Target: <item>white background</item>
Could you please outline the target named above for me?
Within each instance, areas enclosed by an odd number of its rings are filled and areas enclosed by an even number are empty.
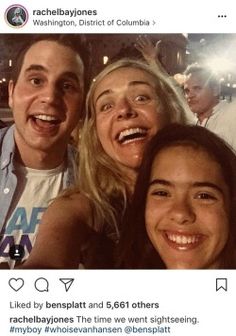
[[[79,314],[74,310],[69,311],[59,310],[34,312],[32,308],[28,311],[21,309],[9,309],[9,301],[25,302],[34,301],[43,302],[47,300],[53,302],[69,302],[74,301],[99,302],[103,301],[158,302],[161,307],[156,311],[148,309],[132,310],[106,309],[95,311],[83,311],[84,315],[99,314],[103,316],[150,316],[157,315],[186,316],[197,316],[200,322],[198,326],[184,325],[175,326],[171,334],[177,336],[212,335],[216,336],[227,335],[236,335],[235,316],[236,288],[236,271],[82,271],[30,271],[1,271],[0,278],[1,297],[0,304],[0,327],[1,335],[9,336],[9,316],[34,315],[42,315],[51,316],[51,314],[65,316]],[[236,12],[233,7],[233,1],[212,1],[200,0],[193,2],[189,0],[169,1],[104,1],[56,1],[55,5],[48,1],[25,1],[19,2],[29,11],[29,21],[23,28],[10,28],[4,20],[4,13],[7,7],[14,4],[13,2],[1,0],[0,7],[0,33],[31,33],[35,32],[46,33],[184,33],[236,33]],[[130,20],[143,19],[156,22],[155,25],[139,27],[135,26],[92,27],[80,26],[74,28],[62,27],[33,27],[32,9],[43,9],[48,8],[53,9],[59,8],[66,9],[96,9],[99,15],[85,19],[109,20],[114,19]],[[37,278],[43,276],[49,280],[49,292],[38,293],[34,287],[34,283]],[[24,287],[16,293],[7,285],[10,278],[24,278]],[[228,278],[228,291],[220,290],[216,293],[216,278]],[[60,277],[72,277],[76,279],[67,293],[59,280]],[[226,15],[226,18],[218,18],[218,15]],[[69,19],[63,18],[53,17],[53,19]],[[41,19],[51,19],[49,16]]]
[[[218,336],[227,335],[232,336],[236,334],[235,319],[236,271],[180,271],[166,270],[162,271],[154,270],[139,271],[135,270],[126,270],[122,271],[110,270],[94,271],[90,270],[66,271],[53,270],[49,271],[36,270],[38,271],[23,270],[25,271],[1,271],[0,283],[1,291],[0,309],[1,313],[1,335],[9,335],[9,316],[52,316],[74,316],[78,315],[112,317],[116,316],[127,317],[173,316],[177,317],[186,316],[197,316],[200,322],[196,325],[186,324],[169,325],[172,331],[169,335],[180,336],[211,335]],[[9,309],[9,301],[14,305],[16,301],[25,303],[34,301],[42,303],[46,301],[58,303],[63,302],[106,302],[127,301],[136,303],[142,301],[146,303],[159,303],[159,309],[106,309],[104,303],[104,309],[45,309],[40,311],[31,309]],[[34,286],[36,279],[44,276],[48,281],[48,292],[38,292]],[[9,278],[24,279],[24,286],[16,293],[8,284]],[[227,291],[221,289],[216,292],[216,278],[228,278]],[[71,278],[75,279],[67,293],[65,290],[64,285],[60,282],[59,278]],[[158,325],[141,323],[135,326],[153,327]],[[76,323],[72,326],[87,326],[89,325]],[[127,322],[123,326],[136,324]],[[19,324],[17,326],[24,326]]]
[[[17,29],[21,33],[41,32],[48,33],[67,33],[71,32],[78,33],[165,33],[225,33],[227,32],[232,33],[236,32],[236,11],[235,13],[233,2],[229,0],[219,1],[220,0],[212,1],[201,0],[195,1],[183,0],[175,1],[171,0],[155,1],[137,1],[133,0],[127,1],[123,0],[117,1],[102,0],[98,1],[93,0],[79,1],[72,0],[68,1],[58,1],[52,2],[43,0],[41,1],[23,1],[19,3],[29,11],[29,21],[25,26],[20,29],[9,27],[4,20],[4,13],[7,7],[14,4],[15,2],[1,0],[0,9],[2,7],[0,25],[0,31],[7,33],[15,33]],[[55,26],[51,27],[35,27],[32,20],[37,18],[32,16],[32,9],[46,9],[44,8],[57,9],[55,8],[70,9],[96,9],[99,14],[95,17],[83,17],[89,19],[109,20],[116,19],[129,20],[144,19],[157,22],[155,25],[140,27],[134,26],[116,27],[118,26],[93,27],[79,26],[75,28],[66,27],[60,28]],[[226,15],[226,18],[218,18],[218,15]],[[51,17],[42,17],[42,19],[48,19]],[[60,19],[68,19],[67,17],[61,17]],[[53,19],[59,19],[53,16]]]

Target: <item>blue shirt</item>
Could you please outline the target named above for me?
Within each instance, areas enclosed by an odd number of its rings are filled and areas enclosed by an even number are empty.
[[[14,125],[8,128],[4,128],[0,130],[0,210],[0,233],[2,229],[6,224],[7,217],[10,207],[15,195],[17,186],[17,177],[15,173],[14,161],[14,157],[16,152],[16,147],[14,139],[14,130],[15,126]],[[67,156],[67,167],[65,172],[63,175],[63,189],[67,188],[73,185],[75,180],[75,158],[76,150],[70,145],[68,145]]]

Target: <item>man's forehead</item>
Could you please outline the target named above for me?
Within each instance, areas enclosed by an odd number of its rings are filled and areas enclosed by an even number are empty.
[[[37,55],[41,57],[50,53],[55,53],[57,54],[57,58],[60,58],[61,55],[68,55],[68,57],[80,59],[80,55],[72,48],[69,46],[62,44],[57,41],[51,40],[40,40],[31,45],[26,52],[24,58],[28,57]],[[59,49],[61,49],[61,53],[58,52]]]
[[[199,84],[206,85],[208,81],[208,80],[207,76],[203,73],[197,72],[195,72],[188,74],[186,77],[184,85],[185,83],[186,85],[191,83],[192,84],[196,84],[194,83]]]
[[[25,54],[24,59],[22,64],[22,68],[28,68],[32,64],[36,64],[44,66],[44,65],[49,66],[50,64],[55,65],[55,58],[56,56],[57,62],[60,66],[65,64],[65,65],[76,73],[82,74],[84,69],[83,63],[81,59],[79,54],[74,51],[73,49],[68,46],[61,44],[56,41],[43,40],[35,43],[29,48]],[[50,71],[50,66],[49,69]]]

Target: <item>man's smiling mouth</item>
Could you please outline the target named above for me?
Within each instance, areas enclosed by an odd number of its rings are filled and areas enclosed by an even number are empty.
[[[61,121],[60,119],[56,117],[51,115],[41,114],[33,115],[31,115],[29,119],[31,123],[32,128],[37,132],[43,135],[50,136],[51,134],[51,136],[56,132],[58,131]]]
[[[40,123],[41,121],[44,122],[49,123],[55,125],[59,124],[60,122],[61,121],[57,118],[53,116],[42,114],[38,114],[40,115],[35,115],[30,118],[33,118],[36,123],[39,121]]]

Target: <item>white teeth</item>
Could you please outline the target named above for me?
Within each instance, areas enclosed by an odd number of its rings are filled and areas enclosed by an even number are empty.
[[[176,238],[176,242],[177,244],[181,244],[182,241],[182,237],[181,236],[177,236]]]
[[[188,236],[183,235],[167,234],[167,238],[172,241],[178,244],[183,244],[183,245],[196,243],[197,242],[199,241],[199,237],[198,235],[194,235]]]
[[[124,141],[125,137],[126,137],[133,134],[145,134],[148,132],[144,129],[140,128],[131,128],[120,132],[118,139],[119,142]]]
[[[182,238],[182,242],[183,244],[187,244],[188,242],[188,238],[183,236]]]
[[[40,114],[40,115],[33,116],[37,119],[39,119],[45,121],[53,121],[57,120],[55,117],[47,115]]]

